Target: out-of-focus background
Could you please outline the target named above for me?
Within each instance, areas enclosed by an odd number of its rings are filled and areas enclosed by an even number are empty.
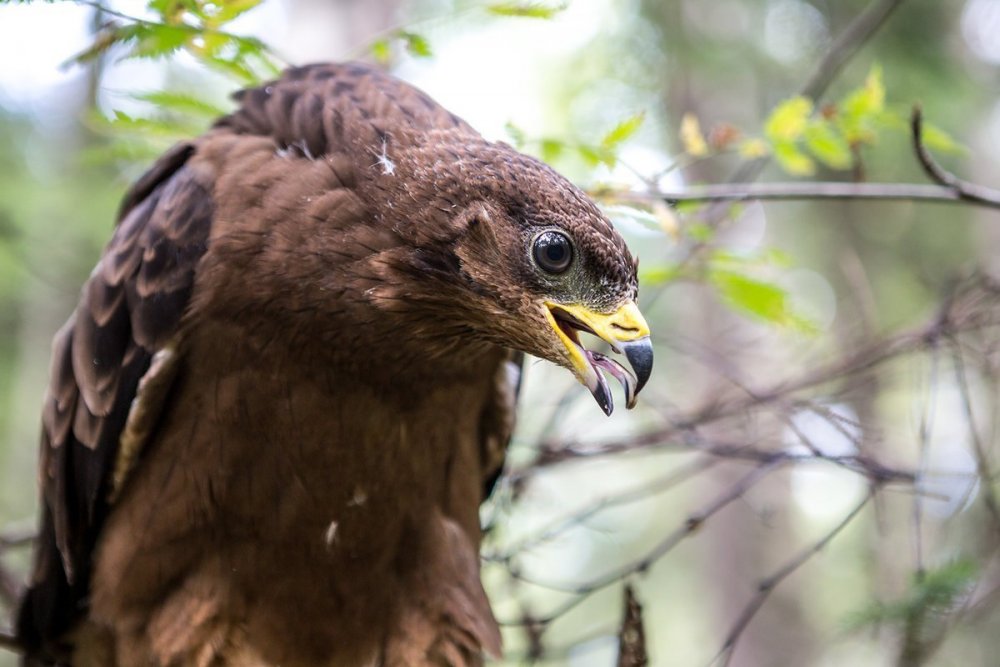
[[[984,206],[898,201],[837,200],[667,206],[651,195],[749,176],[763,182],[927,183],[908,134],[910,106],[919,101],[930,127],[925,140],[944,167],[975,183],[1000,184],[1000,0],[577,0],[561,3],[494,3],[459,0],[266,0],[225,27],[229,32],[261,38],[286,63],[377,57],[483,132],[541,156],[600,198],[642,261],[640,300],[657,338],[657,370],[637,409],[605,418],[567,373],[530,362],[508,477],[482,516],[491,529],[484,550],[484,577],[504,629],[508,664],[613,665],[621,643],[638,646],[633,625],[622,631],[623,587],[630,584],[643,610],[645,645],[652,665],[997,665],[1000,652],[1000,514],[997,510],[998,291],[991,277],[1000,256],[1000,211]],[[203,105],[225,107],[237,83],[182,52],[168,57],[126,58],[115,48],[82,65],[69,62],[113,22],[155,17],[141,1],[0,3],[0,526],[31,527],[36,508],[36,443],[51,338],[72,308],[110,230],[122,189],[163,146],[209,122],[157,123],[158,90],[180,91]],[[25,568],[27,550],[0,545],[8,567]]]

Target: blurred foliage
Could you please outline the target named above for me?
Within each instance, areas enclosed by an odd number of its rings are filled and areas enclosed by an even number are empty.
[[[746,136],[733,125],[724,121],[712,129],[709,142],[703,135],[697,117],[690,113],[685,114],[681,122],[680,137],[685,154],[694,158],[701,158],[735,148],[744,159],[773,155],[784,171],[793,176],[813,176],[816,171],[816,160],[835,172],[860,169],[861,149],[878,143],[880,131],[885,130],[909,133],[909,125],[904,112],[886,106],[886,94],[881,66],[874,66],[861,86],[848,92],[840,101],[826,104],[817,110],[814,101],[802,96],[794,96],[777,104],[764,121],[763,137]],[[948,152],[958,152],[963,150],[947,133],[932,125],[926,125],[925,144],[930,148]]]
[[[385,66],[391,65],[396,55],[394,44],[401,43],[409,54],[421,58],[430,58],[433,54],[428,40],[418,33],[402,29],[398,29],[385,36],[377,39],[371,43],[369,50],[375,61]]]
[[[487,11],[498,16],[550,19],[567,8],[568,3],[548,4],[537,2],[499,2],[486,5]]]
[[[974,588],[981,569],[975,561],[967,559],[959,559],[937,568],[915,574],[904,598],[889,602],[873,602],[864,609],[850,616],[847,621],[847,629],[855,631],[867,628],[878,629],[888,627],[893,628],[900,644],[900,665],[915,667],[925,664],[933,655],[945,635],[949,625],[955,621],[955,614],[963,611]]]
[[[603,165],[612,168],[618,163],[618,152],[624,143],[634,135],[642,125],[646,115],[642,111],[623,119],[608,131],[595,143],[575,142],[553,137],[545,137],[534,139],[527,137],[524,131],[512,123],[506,124],[506,131],[514,146],[520,150],[536,149],[542,160],[552,163],[556,162],[567,152],[575,152],[591,169]]]
[[[770,158],[763,178],[921,180],[912,157],[905,112],[918,99],[939,127],[926,128],[926,144],[971,178],[997,178],[996,157],[985,147],[995,103],[996,66],[972,55],[958,23],[971,0],[907,1],[819,100],[795,94],[831,41],[870,3],[864,0],[609,0],[615,11],[568,55],[547,55],[530,65],[547,76],[539,124],[514,120],[507,125],[508,140],[589,186],[640,253],[643,306],[658,336],[657,369],[663,414],[638,409],[633,423],[670,421],[719,384],[681,350],[723,341],[710,351],[727,372],[747,354],[748,330],[763,340],[764,353],[739,369],[741,379],[760,386],[806,368],[794,352],[806,346],[815,361],[850,350],[862,333],[908,326],[936,308],[942,287],[980,258],[996,254],[996,239],[969,209],[900,204],[808,203],[769,205],[764,223],[760,205],[624,205],[612,195],[629,188],[726,181],[749,160]],[[223,88],[250,85],[274,75],[283,63],[264,39],[240,34],[231,24],[259,2],[150,1],[140,17],[104,7],[92,43],[75,57],[95,73],[88,96],[73,100],[84,121],[57,132],[26,113],[0,110],[0,422],[0,519],[20,519],[32,513],[37,410],[52,331],[64,320],[106,237],[125,173],[147,163],[173,140],[199,132],[228,107],[191,76],[172,76],[157,90],[129,89],[119,105],[100,96],[101,71],[126,61],[193,62],[221,76]],[[928,656],[939,648],[943,664],[991,665],[1000,646],[988,611],[981,627],[962,615],[972,588],[991,581],[977,509],[929,524],[949,529],[926,535],[927,549],[968,558],[914,577],[909,499],[887,497],[879,532],[864,523],[831,546],[831,556],[774,596],[775,622],[761,621],[765,636],[746,664],[888,664],[908,646]],[[767,494],[747,499],[737,522],[705,523],[697,545],[670,557],[669,567],[652,567],[640,583],[654,664],[703,664],[739,597],[766,568],[812,534],[817,519],[799,506],[802,490],[781,482]],[[567,21],[578,3],[421,0],[408,6],[400,21],[372,35],[362,54],[387,67],[446,58],[449,32],[472,31],[493,20],[512,30]],[[914,440],[908,430],[925,387],[906,366],[887,379],[863,377],[854,385],[829,389],[835,398],[856,411],[874,454],[909,461]],[[566,539],[573,557],[559,563],[558,575],[576,565],[600,569],[725,483],[716,478],[582,530],[587,539]],[[662,464],[644,460],[623,474],[608,461],[565,491],[547,477],[539,486],[537,516],[622,477],[631,484]],[[547,643],[573,645],[596,631],[618,598],[608,596],[548,632]],[[832,324],[813,318],[789,277],[803,268],[831,292]],[[892,647],[860,631],[849,646],[824,632],[857,608],[850,626],[892,635]],[[528,399],[521,425],[549,419],[547,389]],[[609,427],[572,416],[582,439],[627,431],[620,421]],[[497,48],[511,53],[532,48],[512,34]],[[529,429],[514,457],[528,458],[537,440]],[[558,664],[602,664],[576,656]],[[948,436],[949,445],[966,446],[964,434]],[[938,422],[951,427],[961,420],[950,412]],[[836,504],[838,492],[823,495],[822,505]],[[946,628],[956,640],[937,647]],[[796,637],[780,637],[783,625],[796,630]],[[764,437],[748,425],[746,438]],[[512,113],[529,100],[513,99]],[[463,52],[470,61],[487,54]]]
[[[262,0],[148,0],[145,11],[156,18],[150,19],[128,15],[97,2],[80,2],[94,7],[103,20],[90,45],[67,61],[66,65],[83,65],[111,56],[118,62],[131,59],[166,59],[185,54],[239,86],[253,85],[280,73],[282,61],[263,40],[228,32],[226,26],[259,5]],[[127,91],[131,99],[148,103],[149,112],[138,115],[114,109],[109,116],[95,109],[87,117],[90,129],[109,138],[111,142],[89,148],[84,157],[91,162],[110,161],[123,165],[146,163],[175,141],[201,132],[209,122],[227,110],[212,101],[191,91],[173,90]]]
[[[85,63],[102,56],[114,47],[124,47],[122,58],[161,58],[183,52],[193,56],[195,60],[245,84],[255,84],[265,76],[274,76],[279,72],[278,59],[262,40],[226,32],[223,28],[244,13],[258,6],[261,0],[148,0],[146,9],[158,18],[153,20],[139,18],[93,3],[108,19],[97,33],[90,47],[72,57],[72,62]]]

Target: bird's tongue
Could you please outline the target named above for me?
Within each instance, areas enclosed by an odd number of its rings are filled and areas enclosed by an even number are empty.
[[[591,390],[594,397],[604,412],[608,415],[612,414],[614,405],[610,390],[604,377],[599,371],[603,369],[617,379],[621,384],[625,392],[627,408],[631,409],[635,405],[637,380],[633,374],[617,362],[600,353],[588,350],[584,350],[588,360],[597,372],[598,382]]]

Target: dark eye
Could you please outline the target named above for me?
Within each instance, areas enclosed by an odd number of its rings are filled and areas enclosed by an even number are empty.
[[[535,238],[533,249],[533,257],[538,266],[547,272],[555,274],[564,272],[569,266],[573,258],[573,248],[569,239],[565,234],[555,231],[545,231]]]

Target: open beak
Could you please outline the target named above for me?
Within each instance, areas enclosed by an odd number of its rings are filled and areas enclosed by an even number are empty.
[[[630,300],[610,314],[598,313],[580,304],[562,304],[546,301],[544,305],[547,319],[566,348],[576,377],[588,388],[604,412],[609,415],[613,412],[613,401],[607,383],[600,370],[606,371],[620,382],[624,389],[628,409],[634,407],[638,393],[646,383],[652,370],[653,358],[649,327],[635,303]],[[614,352],[624,354],[631,367],[631,371],[616,361],[600,353],[588,350],[580,342],[579,331],[593,334],[610,344]]]

